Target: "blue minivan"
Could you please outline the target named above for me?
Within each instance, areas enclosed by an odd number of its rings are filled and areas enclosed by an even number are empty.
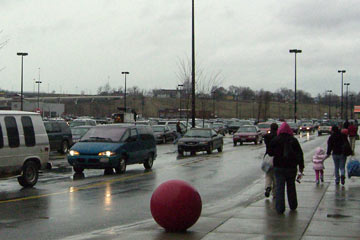
[[[151,169],[156,158],[157,154],[156,143],[153,132],[150,126],[138,125],[111,124],[113,125],[102,125],[91,128],[76,144],[72,146],[67,156],[69,164],[71,165],[76,173],[82,173],[86,169],[101,169],[110,170],[115,169],[116,173],[124,173],[126,170],[126,166],[132,164],[143,164],[146,169]]]

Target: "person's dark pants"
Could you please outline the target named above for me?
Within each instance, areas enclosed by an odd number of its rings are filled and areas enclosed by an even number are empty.
[[[295,168],[274,168],[275,177],[276,181],[276,209],[279,214],[280,214],[284,213],[285,209],[285,185],[286,183],[288,202],[291,210],[295,210],[298,206],[296,190],[295,181],[297,173],[297,169]]]

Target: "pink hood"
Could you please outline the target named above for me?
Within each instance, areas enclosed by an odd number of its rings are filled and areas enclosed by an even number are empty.
[[[314,156],[313,157],[313,166],[314,170],[323,170],[324,168],[323,161],[324,161],[326,157],[326,153],[325,152],[322,148],[318,147],[315,152]]]
[[[277,132],[277,135],[279,135],[283,133],[289,134],[289,135],[293,136],[293,132],[289,125],[285,122],[283,122],[279,128]]]

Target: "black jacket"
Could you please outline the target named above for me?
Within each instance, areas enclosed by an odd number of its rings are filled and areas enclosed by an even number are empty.
[[[335,155],[339,155],[343,154],[343,146],[345,142],[347,139],[346,135],[339,132],[334,132],[329,138],[327,144],[327,155],[330,155],[331,153]]]
[[[268,150],[270,146],[270,142],[277,136],[277,133],[275,132],[271,132],[264,135],[264,142],[266,146],[266,150],[265,154],[268,154],[268,151],[270,150]]]
[[[274,156],[274,167],[281,168],[296,168],[299,164],[299,169],[301,172],[304,168],[304,162],[303,153],[300,144],[296,138],[288,134],[283,133],[277,136],[271,141],[269,146],[268,153],[270,156]]]

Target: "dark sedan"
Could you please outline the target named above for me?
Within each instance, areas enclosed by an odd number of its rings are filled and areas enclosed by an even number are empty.
[[[205,151],[210,155],[215,148],[218,152],[222,152],[223,148],[223,137],[217,134],[213,129],[207,128],[193,128],[188,131],[178,142],[178,151],[179,155],[183,155],[185,151],[186,152],[191,152],[192,155],[196,153],[196,152]]]
[[[167,125],[155,125],[151,127],[154,133],[155,139],[157,143],[165,143],[169,141],[173,141],[176,139],[176,135],[174,131]]]

